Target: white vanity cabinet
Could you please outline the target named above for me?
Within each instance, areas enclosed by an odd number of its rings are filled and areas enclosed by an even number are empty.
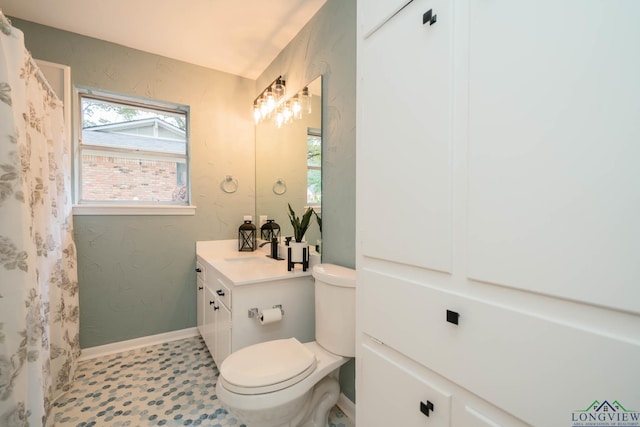
[[[228,355],[246,346],[270,340],[295,337],[301,342],[313,341],[315,335],[314,281],[309,271],[303,272],[299,269],[288,272],[286,262],[273,260],[265,257],[265,253],[258,251],[254,253],[240,253],[236,251],[237,241],[198,242],[197,250],[199,263],[203,265],[205,274],[204,299],[203,303],[204,323],[201,334],[215,362],[219,366]],[[273,323],[261,324],[256,312],[281,306],[283,313],[281,320]]]
[[[597,416],[593,401],[615,403],[633,409],[640,408],[636,384],[640,377],[640,262],[640,200],[637,185],[640,180],[640,129],[637,125],[640,103],[640,53],[631,40],[640,40],[640,2],[629,0],[599,1],[423,0],[385,2],[358,0],[357,177],[357,331],[356,382],[358,423],[370,427],[393,425],[470,427],[507,426],[569,426],[582,415]],[[620,420],[638,411],[616,408]]]

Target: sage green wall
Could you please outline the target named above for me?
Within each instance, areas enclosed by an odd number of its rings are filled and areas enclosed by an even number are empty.
[[[279,75],[283,75],[289,88],[294,90],[302,87],[319,75],[323,74],[323,158],[322,209],[323,231],[322,236],[323,252],[322,261],[355,268],[355,132],[356,110],[355,106],[356,74],[356,0],[329,0],[314,17],[257,79],[257,90],[264,88]],[[351,361],[341,369],[340,381],[342,390],[351,400],[355,402],[355,362]]]
[[[195,326],[195,283],[194,262],[195,240],[234,239],[243,214],[254,214],[254,129],[249,107],[258,91],[280,74],[284,75],[290,88],[300,88],[322,73],[324,110],[323,123],[323,261],[355,268],[355,166],[356,0],[329,0],[256,81],[258,82],[13,18],[14,25],[25,33],[26,46],[35,58],[70,65],[72,84],[189,105],[191,109],[192,200],[197,207],[196,216],[78,216],[74,217],[79,269],[81,347],[86,348]],[[351,362],[341,369],[341,390],[355,402],[355,364]],[[221,192],[219,184],[227,174],[239,180],[239,190],[232,195]]]
[[[192,200],[197,207],[195,216],[74,216],[75,236],[78,254],[80,313],[80,343],[84,348],[177,330],[195,326],[195,240],[234,239],[244,214],[254,213],[254,130],[250,109],[255,90],[255,81],[40,25],[18,19],[12,19],[14,25],[25,33],[26,46],[35,58],[71,66],[71,83],[120,93],[182,104],[190,106],[190,125]],[[238,179],[239,189],[235,194],[226,194],[219,189],[226,174]]]

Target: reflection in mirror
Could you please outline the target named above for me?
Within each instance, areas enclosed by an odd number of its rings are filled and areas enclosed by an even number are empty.
[[[297,215],[301,217],[307,206],[311,206],[321,217],[321,198],[322,108],[322,77],[320,76],[307,86],[311,95],[311,112],[304,112],[301,119],[284,124],[279,128],[274,120],[264,120],[256,125],[256,218],[266,216],[280,225],[283,237],[293,235],[293,230],[289,221],[287,204],[291,204]],[[316,218],[314,217],[304,239],[313,247],[320,242],[321,236]],[[294,95],[299,88],[287,88],[287,92]]]

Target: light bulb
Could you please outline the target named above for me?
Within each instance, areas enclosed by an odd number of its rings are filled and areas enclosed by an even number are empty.
[[[271,89],[272,88],[268,88],[265,93],[264,98],[265,96],[265,101],[267,105],[268,112],[271,113],[274,109],[276,105],[276,103],[275,98]]]
[[[255,101],[253,107],[253,115],[255,124],[258,124],[260,121],[262,117],[261,111],[257,101]]]
[[[285,93],[286,92],[285,81],[280,78],[278,78],[273,85],[272,88],[273,93],[275,100],[276,103],[284,99]]]
[[[275,120],[277,127],[277,128],[281,128],[281,127],[284,122],[284,116],[282,108],[278,108],[275,115]]]
[[[267,103],[263,96],[261,96],[258,101],[261,117],[263,119],[268,117],[269,113]]]
[[[298,95],[296,94],[293,98],[291,104],[291,110],[294,118],[296,119],[300,119],[302,115],[302,107]]]
[[[284,121],[284,123],[288,123],[291,121],[293,114],[291,109],[291,105],[290,101],[286,101],[283,108],[282,112]]]
[[[312,111],[311,94],[308,89],[308,87],[305,87],[301,92],[301,97],[300,95],[302,105],[302,109],[305,113],[310,114]]]

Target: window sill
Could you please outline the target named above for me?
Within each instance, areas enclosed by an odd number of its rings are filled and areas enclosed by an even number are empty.
[[[195,215],[196,206],[161,205],[101,205],[94,204],[90,205],[73,205],[73,215],[160,215],[191,216]]]

